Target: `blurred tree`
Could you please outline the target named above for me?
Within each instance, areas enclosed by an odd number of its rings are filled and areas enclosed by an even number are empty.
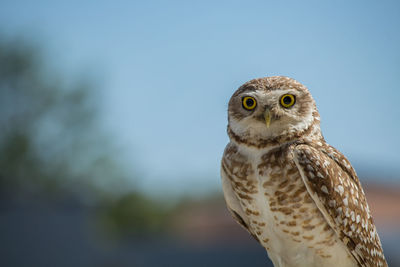
[[[77,191],[87,194],[91,190],[100,190],[119,187],[116,185],[127,184],[125,178],[118,165],[109,157],[111,147],[98,128],[93,90],[89,83],[81,81],[74,85],[68,86],[53,73],[48,73],[39,50],[23,40],[18,40],[11,42],[0,41],[0,183],[1,189],[11,188],[33,192],[46,190],[53,191],[59,189],[72,192]]]
[[[148,198],[135,190],[123,167],[112,158],[112,141],[104,136],[98,124],[96,105],[98,100],[91,84],[85,81],[69,84],[56,75],[54,70],[48,70],[39,49],[22,40],[17,40],[10,42],[0,41],[0,193],[11,195],[19,194],[55,198],[66,196],[96,204],[103,225],[119,234],[161,230],[167,214],[159,203]]]

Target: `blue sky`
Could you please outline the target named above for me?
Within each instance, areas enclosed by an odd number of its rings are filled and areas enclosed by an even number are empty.
[[[384,172],[384,176],[398,177],[400,167],[399,85],[400,69],[400,3],[396,1],[161,1],[13,1],[0,2],[0,30],[7,35],[27,36],[44,44],[51,64],[72,76],[92,72],[101,85],[98,94],[102,97],[101,106],[104,127],[114,136],[124,160],[131,169],[141,174],[140,186],[153,191],[185,192],[194,188],[199,191],[217,190],[219,186],[219,162],[225,145],[228,141],[226,134],[226,111],[229,98],[236,88],[249,79],[265,76],[282,75],[293,77],[307,86],[316,100],[322,119],[322,129],[326,140],[344,153],[353,163],[358,171],[363,174]]]

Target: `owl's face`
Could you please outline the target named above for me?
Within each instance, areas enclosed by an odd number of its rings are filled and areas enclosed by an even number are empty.
[[[270,139],[287,134],[301,131],[308,128],[312,123],[314,119],[313,114],[318,114],[316,108],[315,103],[307,88],[296,81],[286,77],[277,76],[272,77],[257,79],[248,82],[243,85],[234,93],[229,102],[228,115],[229,125],[234,133],[245,138]]]

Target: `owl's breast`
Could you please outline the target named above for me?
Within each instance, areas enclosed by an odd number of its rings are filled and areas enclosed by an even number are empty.
[[[339,255],[347,257],[347,253],[339,242],[334,232],[329,226],[308,193],[290,152],[290,148],[282,149],[280,148],[248,155],[237,147],[232,147],[228,156],[224,156],[223,164],[234,193],[237,198],[248,225],[249,231],[255,235],[268,252],[269,256],[276,266],[324,266],[326,261],[331,261]],[[347,266],[344,262],[342,266]]]

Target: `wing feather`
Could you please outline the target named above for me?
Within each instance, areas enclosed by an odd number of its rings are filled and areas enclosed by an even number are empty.
[[[260,242],[257,236],[253,233],[251,228],[249,227],[249,223],[247,217],[244,212],[239,200],[233,189],[231,182],[234,179],[230,177],[231,175],[224,165],[224,163],[222,163],[221,171],[222,185],[224,193],[224,197],[229,211],[234,219],[246,230],[259,242]]]
[[[310,195],[325,218],[330,226],[339,238],[346,246],[349,252],[354,258],[360,266],[387,266],[383,253],[381,243],[374,224],[362,187],[356,174],[349,161],[338,151],[329,145],[313,146],[306,144],[296,145],[293,151],[293,156],[302,178]]]

